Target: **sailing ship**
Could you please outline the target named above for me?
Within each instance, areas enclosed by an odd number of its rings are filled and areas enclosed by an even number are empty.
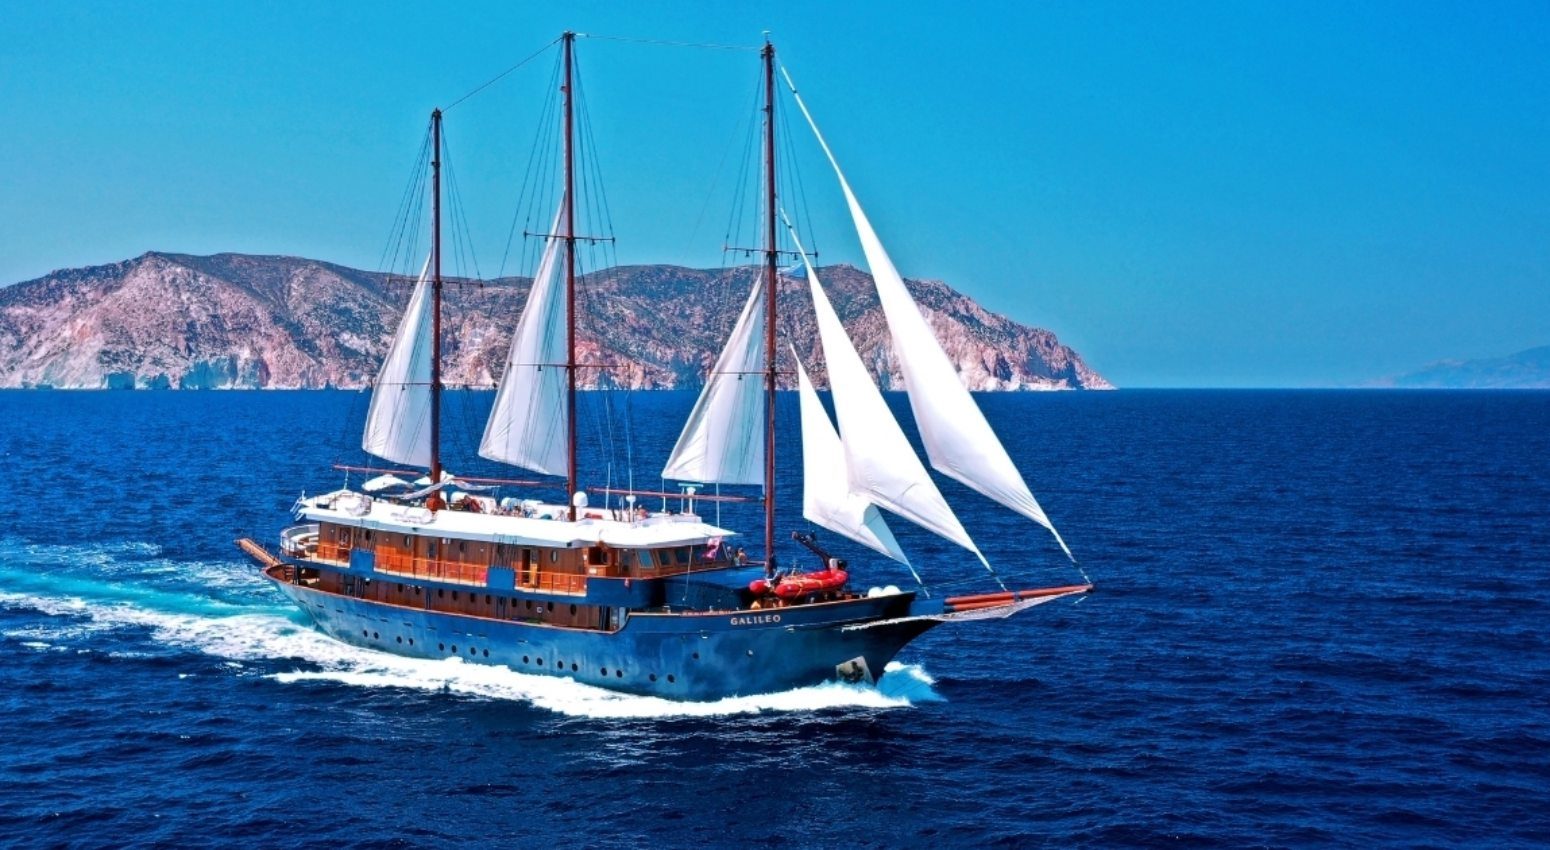
[[[894,537],[883,510],[960,546],[996,575],[928,473],[862,362],[791,228],[816,317],[838,425],[830,419],[798,357],[804,519],[904,565],[918,586],[854,589],[846,565],[801,531],[792,535],[821,558],[819,570],[779,569],[776,545],[776,285],[781,273],[775,171],[776,60],[773,44],[763,45],[764,264],[663,470],[663,479],[691,483],[676,494],[679,509],[667,510],[667,492],[593,488],[611,500],[597,508],[577,478],[576,253],[572,33],[563,34],[564,185],[478,451],[482,457],[566,481],[565,501],[500,496],[508,482],[455,476],[444,468],[441,453],[441,111],[432,112],[432,245],[373,390],[362,446],[368,454],[428,473],[413,483],[396,474],[300,500],[275,552],[247,538],[237,542],[322,631],[349,644],[419,658],[452,658],[681,701],[773,692],[830,681],[874,682],[906,643],[945,621],[1000,619],[1037,605],[1091,590],[1091,583],[1023,590],[1010,588],[970,595],[933,597]],[[1049,530],[1069,558],[1068,550],[961,381],[905,286],[784,66],[780,74],[838,178],[882,304],[921,439],[931,466]],[[705,491],[709,484],[762,487],[763,556],[748,561],[734,534],[698,514],[704,505],[735,498]],[[664,510],[648,510],[642,498],[662,497]]]

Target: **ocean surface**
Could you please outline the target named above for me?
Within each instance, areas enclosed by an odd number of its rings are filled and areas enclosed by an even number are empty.
[[[1147,391],[982,396],[988,416],[1099,590],[1081,601],[1061,600],[1006,621],[944,625],[908,647],[877,688],[831,685],[705,704],[675,704],[454,661],[412,661],[340,645],[313,631],[232,547],[243,534],[272,542],[297,494],[340,486],[336,462],[357,462],[364,393],[32,392],[0,392],[0,462],[10,485],[0,503],[0,846],[490,847],[1324,846],[1546,847],[1550,835],[1550,393]],[[583,467],[590,481],[650,487],[691,402],[687,394],[586,394]],[[1081,577],[1042,530],[949,482],[942,489],[997,568],[1023,586],[1073,583]],[[951,592],[991,586],[973,559],[894,520],[893,527],[931,585]],[[448,465],[465,474],[493,471],[472,459],[488,394],[451,394]],[[783,439],[782,534],[800,525],[799,448]],[[858,555],[825,535],[855,566],[859,584],[910,584],[903,571]],[[754,532],[753,519],[730,510],[722,521]],[[795,410],[782,408],[783,428],[795,437]]]

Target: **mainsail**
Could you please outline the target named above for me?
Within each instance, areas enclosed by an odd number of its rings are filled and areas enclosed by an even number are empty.
[[[758,375],[765,369],[763,345],[766,319],[762,305],[767,284],[762,274],[755,283],[723,351],[714,366],[663,471],[662,478],[714,483],[758,485],[764,482],[761,417],[764,386]]]
[[[1069,558],[1073,556],[1044,512],[963,383],[909,293],[806,106],[783,68],[794,98],[833,167],[843,191],[885,314],[917,426],[932,467],[1047,528]]]
[[[565,302],[561,277],[558,272],[560,249],[569,234],[564,232],[569,197],[563,198],[549,235],[525,305],[515,331],[492,411],[478,449],[481,457],[522,467],[540,473],[561,476],[567,475],[566,415],[567,363]]]
[[[804,253],[803,258],[828,371],[845,457],[850,490],[868,497],[872,502],[973,552],[984,562],[984,558],[939,491],[906,438],[852,344]],[[797,241],[797,252],[804,251]]]
[[[895,560],[909,564],[881,514],[865,497],[851,491],[847,475],[844,448],[819,399],[800,360],[796,358],[799,381],[804,479],[803,516],[814,523],[860,543]]]
[[[428,256],[375,383],[361,446],[368,453],[393,462],[417,466],[429,466],[432,455],[430,420],[432,367],[433,357],[431,287],[428,277],[431,260]]]

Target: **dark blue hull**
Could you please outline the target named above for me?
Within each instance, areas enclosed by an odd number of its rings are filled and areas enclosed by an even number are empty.
[[[276,580],[275,584],[309,614],[322,631],[343,642],[411,657],[433,659],[457,656],[468,662],[504,666],[523,673],[567,677],[599,687],[678,700],[709,701],[732,696],[770,693],[837,680],[873,682],[903,646],[937,623],[924,617],[890,622],[909,615],[912,593],[755,611],[704,613],[634,613],[615,631],[601,631],[460,615],[371,601]]]

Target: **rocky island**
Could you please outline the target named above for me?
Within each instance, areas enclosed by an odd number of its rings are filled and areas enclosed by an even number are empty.
[[[0,289],[0,388],[212,389],[364,387],[371,383],[414,281],[297,257],[230,254],[199,256],[152,252],[124,262],[61,271]],[[665,265],[620,266],[586,275],[577,286],[580,360],[597,366],[582,372],[582,385],[654,389],[697,387],[710,368],[757,271],[751,266],[701,270]],[[964,381],[973,390],[1110,389],[1111,385],[1051,333],[987,311],[938,280],[906,282]],[[487,281],[456,280],[449,288],[444,316],[445,380],[450,386],[487,387],[495,383],[530,282],[522,277]],[[880,307],[866,272],[840,264],[819,271],[860,354],[885,388],[902,385]],[[820,364],[818,337],[803,281],[780,280],[781,331],[811,363]],[[815,382],[826,380],[820,365],[812,371]]]

